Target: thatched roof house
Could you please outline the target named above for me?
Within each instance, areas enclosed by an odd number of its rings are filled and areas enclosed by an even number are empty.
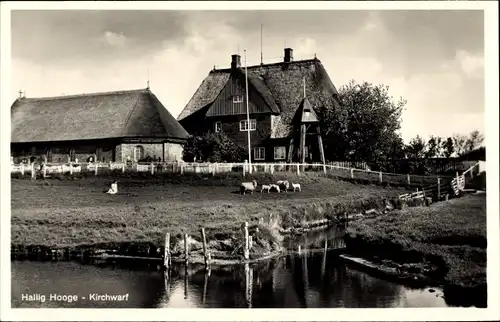
[[[305,90],[307,99],[306,104],[312,108],[313,116],[318,121],[316,112],[322,107],[340,107],[338,100],[338,92],[328,75],[320,60],[316,58],[305,60],[293,61],[293,49],[285,48],[284,62],[252,66],[248,66],[249,105],[249,113],[255,115],[267,114],[270,118],[268,135],[260,135],[262,140],[256,142],[252,139],[252,145],[264,144],[263,140],[281,140],[291,138],[299,129],[293,121],[298,109],[302,110]],[[246,116],[246,108],[240,104],[241,108],[236,108],[227,103],[231,95],[238,95],[244,93],[245,70],[241,65],[239,55],[232,55],[231,68],[223,69],[215,69],[210,71],[178,117],[179,122],[190,132],[196,131],[202,122],[209,124],[213,122],[224,122],[223,117],[229,122],[228,116]],[[211,113],[221,101],[227,102],[218,113]],[[217,120],[212,118],[217,116]]]
[[[98,160],[102,159],[99,155],[106,151],[113,151],[103,157],[107,161],[112,161],[130,158],[143,158],[147,154],[165,159],[165,143],[175,146],[184,144],[189,135],[149,89],[133,90],[39,98],[18,98],[11,107],[11,142],[14,154],[37,156],[44,154],[50,158],[55,154],[62,155],[74,155],[83,154],[87,155],[98,154]]]

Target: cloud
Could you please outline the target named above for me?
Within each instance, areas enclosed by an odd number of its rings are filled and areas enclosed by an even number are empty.
[[[122,34],[124,33],[115,33],[110,31],[106,31],[104,34],[104,39],[109,45],[114,46],[122,46],[124,45],[126,41],[126,37]]]
[[[464,50],[457,50],[455,58],[462,70],[468,77],[475,78],[484,78],[484,55],[475,54],[475,55],[468,52]]]

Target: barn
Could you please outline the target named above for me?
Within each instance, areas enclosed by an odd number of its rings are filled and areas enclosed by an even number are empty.
[[[129,160],[136,161],[154,159],[164,161],[181,160],[183,147],[189,136],[187,132],[168,111],[150,90],[150,88],[135,90],[107,92],[53,97],[33,98],[19,97],[11,106],[11,156],[17,164],[22,158],[35,159],[45,159],[49,162],[85,161],[92,157],[99,162],[117,162]]]
[[[324,108],[335,111],[340,108],[337,90],[328,75],[320,60],[316,57],[310,59],[293,61],[293,48],[285,48],[283,61],[276,63],[247,66],[248,78],[248,97],[249,123],[247,119],[247,104],[245,68],[241,64],[241,55],[231,55],[231,68],[211,70],[180,114],[178,120],[191,135],[201,135],[208,132],[223,132],[241,147],[247,149],[248,135],[249,129],[252,151],[252,160],[258,162],[324,162],[324,154],[321,134],[319,130],[320,119],[318,111]]]

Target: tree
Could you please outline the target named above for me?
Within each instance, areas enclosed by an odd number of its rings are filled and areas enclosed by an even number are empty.
[[[449,137],[444,141],[442,143],[443,156],[446,158],[450,158],[453,154],[455,151],[454,141],[452,137]]]
[[[408,159],[421,159],[425,157],[426,157],[426,144],[422,137],[421,138],[418,134],[415,138],[411,139],[406,147],[406,155]]]
[[[484,137],[479,131],[475,130],[476,131],[472,131],[469,135],[469,137],[466,141],[465,145],[467,150],[463,153],[468,153],[480,147],[484,140]]]
[[[242,148],[238,146],[222,132],[218,133],[208,133],[202,136],[193,136],[188,139],[188,141],[184,147],[183,156],[183,160],[187,162],[192,162],[195,160],[199,161],[218,162],[235,162],[242,161],[246,155],[246,151]]]
[[[325,146],[325,152],[328,159],[366,161],[375,169],[383,166],[388,160],[396,155],[402,155],[403,145],[401,137],[398,132],[401,124],[401,112],[407,101],[401,99],[396,101],[388,94],[389,86],[377,85],[366,82],[359,84],[352,80],[346,85],[340,88],[338,97],[340,104],[340,108],[332,107],[325,108],[318,110],[321,121],[320,125]]]
[[[425,153],[425,157],[427,158],[431,158],[440,157],[443,155],[442,142],[442,138],[440,137],[436,137],[431,135],[431,136],[427,143],[427,149]]]
[[[454,149],[457,155],[459,156],[467,152],[467,136],[459,134],[455,134],[454,133],[453,138]]]

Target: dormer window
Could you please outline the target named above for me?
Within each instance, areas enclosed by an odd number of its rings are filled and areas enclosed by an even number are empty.
[[[243,103],[243,95],[234,95],[233,98],[233,103],[237,104],[238,103]]]

